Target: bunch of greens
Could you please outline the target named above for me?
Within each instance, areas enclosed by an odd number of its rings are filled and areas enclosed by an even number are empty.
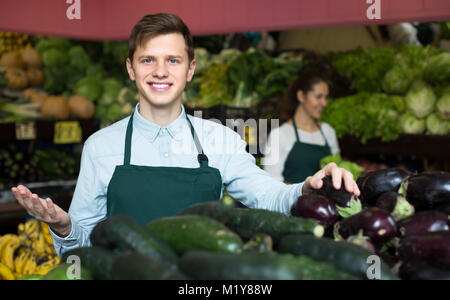
[[[322,168],[329,163],[333,162],[340,167],[343,168],[352,173],[354,179],[358,178],[365,169],[361,166],[353,162],[345,160],[343,160],[340,154],[336,152],[336,154],[325,157],[320,160],[320,168]]]
[[[362,143],[374,138],[379,138],[383,141],[389,141],[397,139],[401,132],[401,128],[398,122],[399,115],[403,113],[405,109],[404,99],[399,96],[391,96],[379,93],[372,94],[368,93],[359,93],[354,95],[329,101],[328,105],[324,110],[322,114],[321,120],[330,124],[335,130],[338,137],[346,135],[350,135],[358,137]]]
[[[394,64],[396,52],[394,48],[380,48],[369,47],[365,48],[359,48],[353,51],[332,55],[332,64],[339,74],[350,81],[351,88],[359,92],[370,92],[374,93],[378,92],[382,92],[382,81],[387,71],[391,69]]]

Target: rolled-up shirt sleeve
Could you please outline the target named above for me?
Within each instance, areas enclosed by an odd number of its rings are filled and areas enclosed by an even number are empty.
[[[89,238],[92,230],[96,224],[106,216],[106,193],[100,182],[98,174],[98,169],[95,164],[95,150],[88,140],[83,148],[79,175],[69,211],[69,215],[72,223],[72,229],[69,235],[63,238],[59,236],[50,230],[53,239],[54,247],[59,257],[65,252],[72,249],[89,246],[91,245]]]
[[[291,207],[301,194],[303,183],[288,185],[275,179],[267,172],[258,167],[255,163],[255,158],[246,151],[246,144],[238,134],[232,134],[234,141],[229,141],[236,147],[234,153],[226,158],[228,161],[225,168],[223,177],[226,189],[230,196],[251,208],[257,208],[280,212],[289,215]]]

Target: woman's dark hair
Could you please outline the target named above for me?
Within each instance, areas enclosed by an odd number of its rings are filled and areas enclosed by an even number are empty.
[[[281,105],[280,124],[281,124],[291,119],[295,112],[299,103],[297,96],[298,91],[302,91],[305,95],[312,90],[315,85],[321,82],[327,82],[327,73],[324,65],[314,65],[308,64],[301,69],[297,78],[290,85],[288,89],[284,99]]]
[[[176,15],[165,13],[158,13],[160,14],[146,15],[136,23],[132,30],[129,41],[129,57],[132,62],[136,48],[146,43],[150,39],[163,34],[180,33],[184,38],[189,60],[190,63],[194,58],[194,48],[193,39],[189,29],[183,21]]]

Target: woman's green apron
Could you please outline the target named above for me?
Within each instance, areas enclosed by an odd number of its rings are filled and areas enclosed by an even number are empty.
[[[293,147],[289,153],[284,165],[284,169],[282,174],[286,183],[297,183],[302,182],[309,176],[313,175],[321,169],[319,163],[322,158],[331,154],[331,150],[327,141],[319,125],[318,126],[321,133],[325,141],[325,145],[319,145],[304,143],[300,141],[296,124],[294,118],[292,120],[296,137],[296,141]]]

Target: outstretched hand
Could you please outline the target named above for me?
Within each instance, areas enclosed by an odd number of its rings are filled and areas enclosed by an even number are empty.
[[[355,181],[354,181],[352,173],[342,168],[340,168],[334,163],[329,163],[327,165],[312,176],[307,177],[303,186],[302,191],[303,194],[310,194],[316,189],[320,189],[323,184],[323,178],[327,176],[331,176],[333,185],[335,189],[340,190],[343,180],[346,192],[352,193],[359,197],[360,191]]]
[[[11,188],[12,193],[16,199],[26,210],[28,214],[34,217],[39,221],[46,223],[60,236],[67,236],[71,230],[71,222],[68,213],[55,204],[53,202],[50,198],[43,199],[37,196],[39,195],[33,193],[26,187],[21,185]]]

